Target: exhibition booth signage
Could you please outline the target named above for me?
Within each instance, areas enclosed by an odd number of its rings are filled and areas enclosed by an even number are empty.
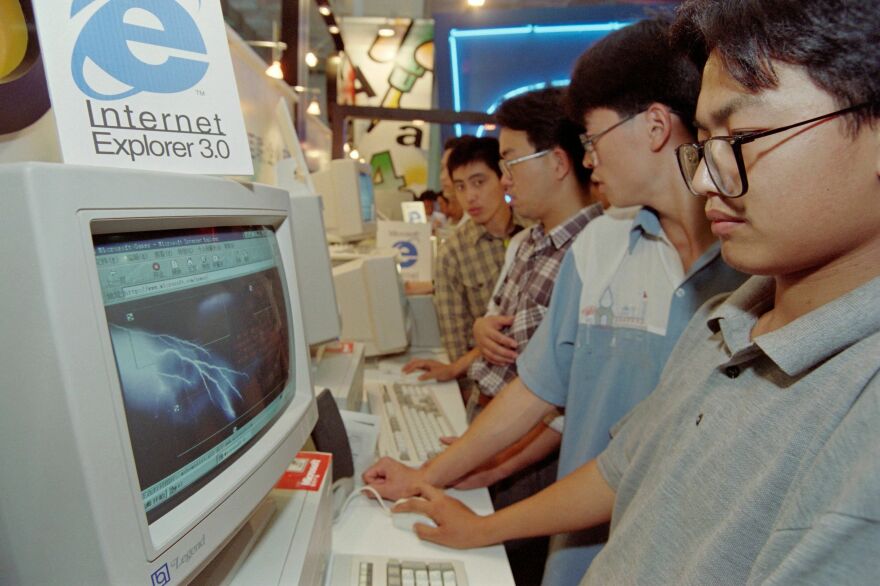
[[[34,0],[34,8],[63,158],[66,163],[223,175],[251,175],[253,171],[249,146],[231,62],[224,21],[219,0]]]

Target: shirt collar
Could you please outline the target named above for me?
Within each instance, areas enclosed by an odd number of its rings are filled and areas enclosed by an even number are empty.
[[[739,354],[751,355],[755,348],[759,349],[789,376],[798,376],[862,339],[880,330],[880,313],[876,309],[876,301],[880,296],[880,276],[854,290],[818,308],[777,330],[751,340],[751,332],[760,316],[772,306],[776,284],[772,277],[753,277],[737,290],[710,316],[707,325],[714,333],[720,331],[729,352],[734,358]]]
[[[628,252],[632,253],[636,244],[640,238],[646,235],[656,238],[663,238],[663,232],[659,218],[653,209],[646,207],[642,207],[638,212],[633,222],[630,232]]]
[[[628,252],[632,253],[639,240],[644,237],[648,237],[661,240],[672,246],[666,237],[656,211],[648,207],[642,207],[637,213],[630,230]],[[715,240],[688,270],[688,275],[693,275],[715,259],[720,253],[720,242]]]
[[[467,228],[470,232],[471,244],[476,244],[482,239],[492,240],[497,238],[507,240],[522,229],[524,224],[522,220],[516,213],[512,213],[506,231],[506,235],[502,237],[495,236],[488,232],[485,226],[478,224],[472,220],[468,223],[471,227]]]
[[[553,228],[549,233],[545,233],[543,225],[539,223],[532,230],[530,237],[536,245],[543,239],[547,237],[554,247],[558,250],[564,246],[570,240],[579,234],[584,227],[592,220],[603,214],[603,209],[601,205],[597,203],[582,208],[562,223]]]

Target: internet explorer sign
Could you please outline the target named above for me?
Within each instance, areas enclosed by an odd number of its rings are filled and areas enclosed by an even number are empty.
[[[192,87],[204,77],[208,68],[206,46],[197,24],[188,11],[176,0],[109,0],[96,10],[82,27],[73,50],[71,63],[73,78],[79,89],[91,98],[103,100],[122,99],[145,91],[155,93],[179,93]],[[100,0],[74,0],[71,7],[71,20],[83,9]]]
[[[418,251],[415,245],[408,241],[398,241],[393,244],[393,247],[399,250],[398,256],[399,266],[403,269],[411,267],[417,263],[418,259]]]

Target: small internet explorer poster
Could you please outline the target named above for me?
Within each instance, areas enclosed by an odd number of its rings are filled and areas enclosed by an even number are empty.
[[[252,175],[253,168],[219,0],[33,0],[33,6],[63,158],[66,163],[221,175]]]

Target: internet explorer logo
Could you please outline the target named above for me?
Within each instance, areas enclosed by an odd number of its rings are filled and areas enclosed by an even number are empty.
[[[82,28],[73,50],[71,66],[74,80],[79,89],[91,98],[105,100],[121,99],[144,91],[155,93],[179,93],[192,87],[203,78],[208,68],[206,47],[198,26],[188,11],[177,0],[107,0],[105,4],[96,10]],[[74,0],[71,7],[72,20],[83,9],[100,0]]]
[[[418,260],[418,251],[415,245],[407,241],[398,241],[393,244],[393,247],[399,250],[398,259],[400,267],[404,269],[415,265]]]

